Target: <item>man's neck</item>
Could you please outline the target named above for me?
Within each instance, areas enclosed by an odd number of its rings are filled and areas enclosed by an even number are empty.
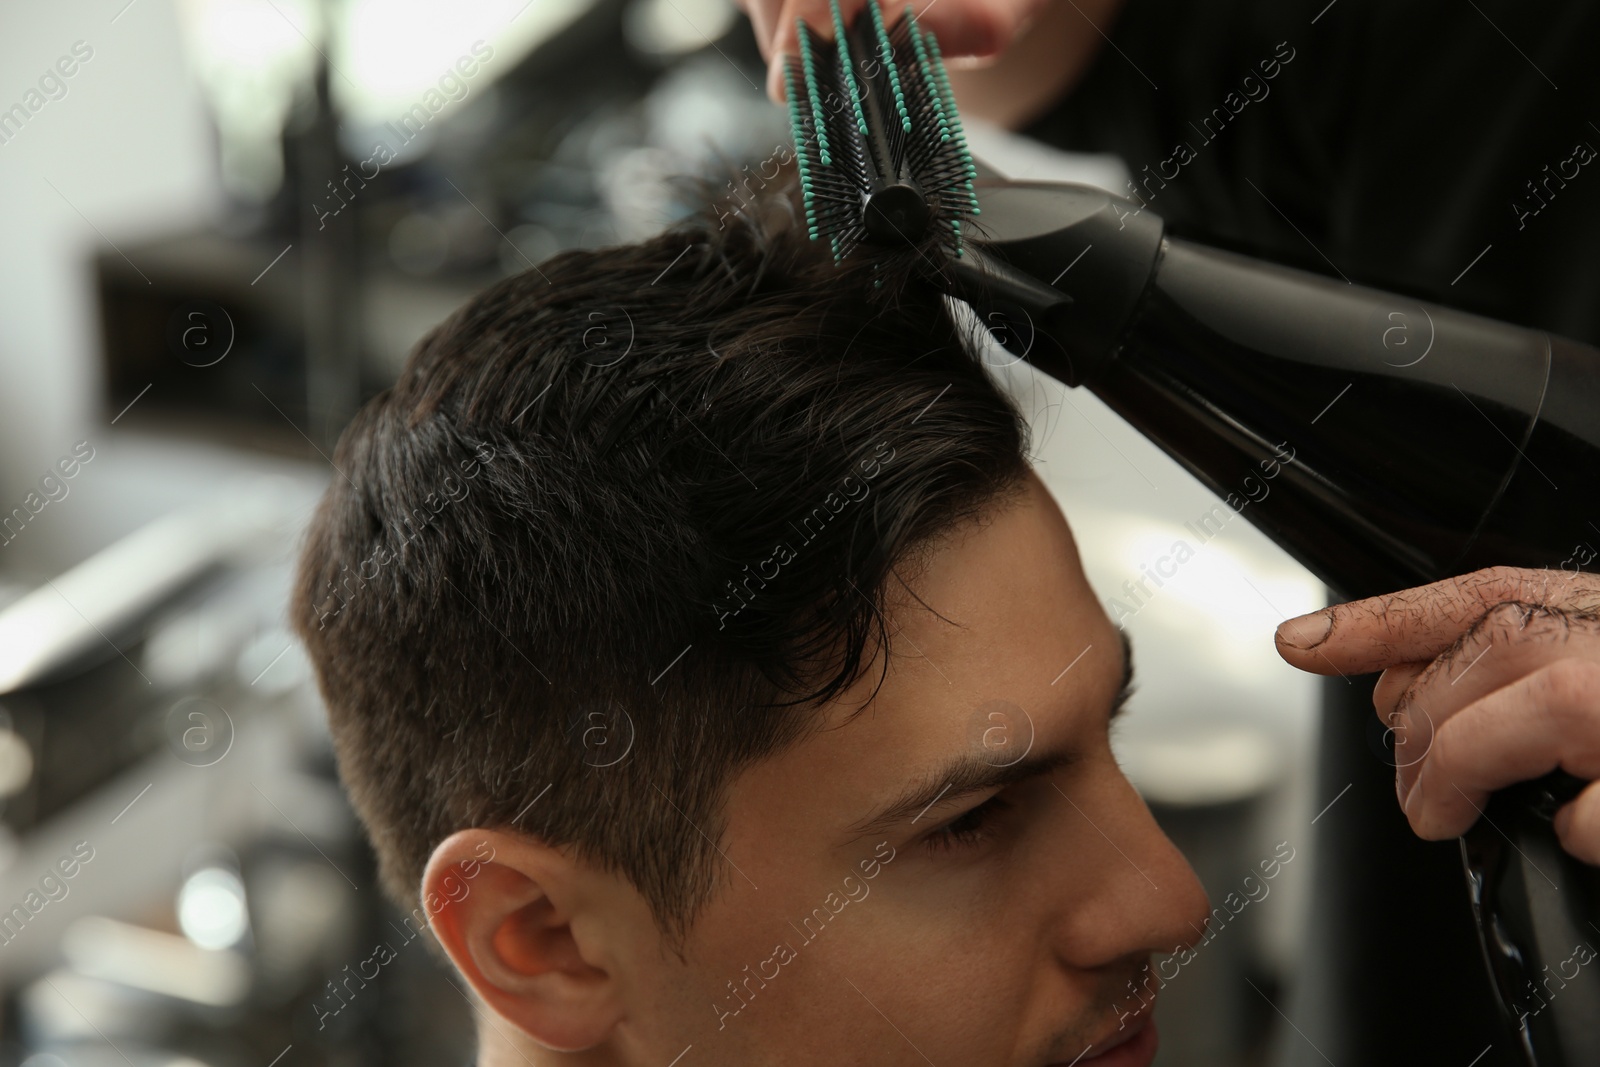
[[[549,1050],[541,1048],[526,1035],[502,1018],[484,1012],[479,1015],[478,1038],[478,1054],[473,1067],[545,1067],[551,1063]]]
[[[570,1053],[555,1052],[540,1045],[506,1020],[481,1009],[478,1014],[478,1055],[472,1067],[617,1067],[617,1061],[608,1047]]]

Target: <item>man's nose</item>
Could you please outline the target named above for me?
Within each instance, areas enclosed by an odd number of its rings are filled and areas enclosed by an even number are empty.
[[[1090,853],[1081,861],[1097,872],[1087,897],[1077,902],[1065,918],[1066,927],[1061,947],[1071,965],[1086,969],[1099,967],[1130,956],[1152,953],[1173,953],[1201,941],[1211,905],[1191,865],[1161,829],[1130,781],[1114,766],[1090,789],[1066,793],[1068,817],[1082,820]]]

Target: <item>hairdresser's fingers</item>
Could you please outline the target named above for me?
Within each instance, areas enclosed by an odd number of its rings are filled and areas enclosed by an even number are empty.
[[[1374,705],[1381,719],[1395,731],[1398,790],[1408,789],[1432,733],[1461,710],[1503,687],[1565,659],[1577,659],[1600,665],[1600,621],[1575,612],[1508,601],[1491,608],[1455,642],[1398,691],[1383,678],[1374,692]],[[1407,741],[1405,759],[1400,758],[1399,739]],[[1600,706],[1599,689],[1590,697]]]
[[[1405,768],[1419,766],[1431,742],[1432,720],[1423,715],[1407,718],[1398,714],[1395,708],[1402,693],[1429,667],[1429,663],[1420,662],[1397,665],[1384,671],[1374,688],[1373,701],[1376,715],[1387,728],[1385,742],[1392,744],[1396,771],[1396,796],[1401,795],[1402,782],[1407,788],[1411,784],[1412,776],[1402,777]]]
[[[1430,750],[1403,804],[1412,829],[1424,839],[1437,840],[1462,835],[1479,817],[1490,792],[1516,782],[1537,778],[1559,767],[1581,778],[1600,779],[1600,705],[1593,697],[1600,688],[1600,665],[1580,659],[1563,659],[1526,676],[1467,707],[1437,730]],[[1584,824],[1569,828],[1562,845],[1581,859],[1600,853],[1600,843],[1583,835]]]
[[[913,4],[885,4],[882,9],[886,26],[893,27],[904,17],[908,6],[914,14],[919,27],[933,34],[946,61],[969,58],[988,59],[998,56],[1050,0],[938,0],[933,4],[920,0]],[[783,56],[798,54],[798,17],[823,39],[832,40],[835,34],[828,0],[783,0],[780,7],[775,0],[768,0],[767,9],[778,13],[769,28],[751,16],[768,62],[767,91],[771,100],[784,101]],[[847,25],[865,5],[865,0],[839,0],[840,12]],[[762,0],[746,0],[755,6]]]
[[[768,61],[767,90],[770,99],[782,103],[786,98],[783,80],[784,57],[798,55],[799,47],[797,19],[803,19],[811,30],[825,40],[833,40],[834,32],[829,0],[783,0],[763,54]],[[848,26],[865,4],[865,0],[839,0],[840,15]],[[892,21],[886,11],[885,18],[891,25]]]
[[[794,26],[795,8],[805,11],[808,23],[820,32],[826,28],[826,36],[832,36],[827,3],[814,0],[734,0],[735,4],[750,18],[753,35],[763,58],[768,61],[766,92],[770,99],[782,104],[784,97],[780,56],[786,52],[793,55],[797,49]],[[863,0],[840,0],[848,18],[852,5],[859,6]]]
[[[918,3],[918,24],[936,35],[942,55],[948,60],[967,57],[989,59],[1000,55],[1038,15],[1050,0],[968,0],[952,5],[939,0],[933,5]]]
[[[1591,783],[1572,801],[1557,810],[1553,820],[1559,842],[1566,851],[1588,864],[1600,866],[1600,779]]]
[[[1285,621],[1278,629],[1275,642],[1280,655],[1293,666],[1317,674],[1357,674],[1380,670],[1399,663],[1434,659],[1496,604],[1511,601],[1552,606],[1581,614],[1594,614],[1600,607],[1600,576],[1559,570],[1494,567],[1423,586],[1335,606]]]
[[[1384,670],[1374,687],[1373,704],[1379,719],[1387,725],[1390,716],[1395,710],[1400,697],[1412,684],[1420,674],[1431,665],[1429,660],[1394,665]]]

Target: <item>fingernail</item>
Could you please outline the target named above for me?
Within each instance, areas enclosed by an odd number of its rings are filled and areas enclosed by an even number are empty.
[[[1290,619],[1280,624],[1276,632],[1277,639],[1285,644],[1298,649],[1310,649],[1322,643],[1331,631],[1333,622],[1331,612],[1324,610]]]
[[[1420,810],[1423,790],[1423,777],[1419,775],[1404,798],[1403,809],[1407,819],[1415,825],[1414,814]]]

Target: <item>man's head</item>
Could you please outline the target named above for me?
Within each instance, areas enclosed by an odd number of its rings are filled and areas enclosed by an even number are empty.
[[[902,255],[838,268],[773,197],[761,216],[698,216],[641,245],[565,253],[478,296],[420,343],[396,385],[365,407],[346,432],[303,556],[293,612],[317,668],[346,787],[375,844],[386,889],[409,910],[421,900],[442,946],[488,1008],[479,1028],[487,1051],[592,1050],[587,1062],[715,1064],[914,1063],[1044,1067],[1117,1037],[1147,957],[1199,938],[1204,893],[1111,759],[1106,719],[1127,676],[1125,648],[1085,581],[1066,522],[1027,464],[1025,424],[983,370],[973,343]]]

